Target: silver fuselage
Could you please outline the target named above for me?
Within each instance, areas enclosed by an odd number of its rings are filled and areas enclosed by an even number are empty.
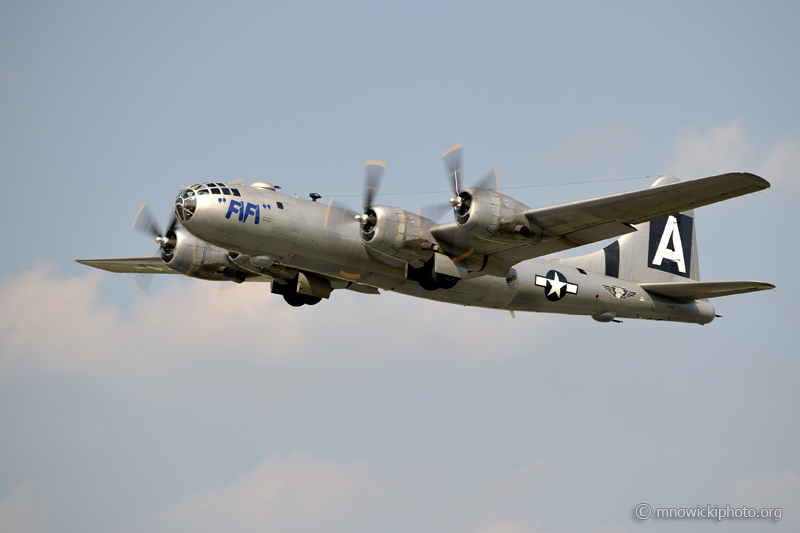
[[[212,195],[196,196],[196,208],[190,219],[183,222],[184,228],[198,238],[223,248],[249,256],[272,258],[276,264],[346,282],[356,282],[384,290],[449,303],[497,309],[596,316],[611,313],[617,318],[640,318],[705,324],[714,320],[714,307],[706,300],[686,302],[648,293],[635,283],[590,272],[586,272],[545,259],[532,259],[515,265],[516,280],[472,272],[452,289],[427,291],[416,282],[406,280],[406,268],[377,260],[366,249],[361,237],[359,224],[353,217],[356,213],[336,207],[330,203],[309,201],[267,189],[238,186],[241,196],[236,198]],[[436,242],[429,230],[435,222],[417,216],[413,222],[426,239]],[[560,298],[552,300],[554,288],[545,280],[548,276],[569,284],[566,292],[562,289]],[[623,288],[616,295],[609,287]]]

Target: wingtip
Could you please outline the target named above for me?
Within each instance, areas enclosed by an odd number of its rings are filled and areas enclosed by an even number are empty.
[[[729,172],[727,175],[732,176],[738,176],[749,184],[758,187],[763,190],[771,187],[771,184],[765,179],[755,174],[749,172],[743,171]]]
[[[771,187],[771,184],[765,179],[757,175],[750,173],[744,173],[752,180],[754,184],[760,185],[763,189],[767,189]]]

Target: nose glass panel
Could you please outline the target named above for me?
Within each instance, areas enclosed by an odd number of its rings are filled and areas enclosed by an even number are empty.
[[[174,208],[176,217],[182,222],[186,222],[192,218],[196,208],[196,201],[195,192],[191,189],[185,189],[176,199]]]

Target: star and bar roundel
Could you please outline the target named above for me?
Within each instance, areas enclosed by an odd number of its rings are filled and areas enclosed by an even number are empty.
[[[564,297],[567,293],[572,294],[578,294],[578,284],[568,282],[565,276],[556,270],[550,270],[546,276],[535,275],[535,284],[545,288],[545,295],[548,300],[553,301],[557,301]]]

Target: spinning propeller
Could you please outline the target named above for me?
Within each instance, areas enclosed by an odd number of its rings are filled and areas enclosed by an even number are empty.
[[[177,219],[173,212],[167,231],[162,234],[155,218],[145,202],[143,203],[138,212],[132,224],[132,228],[144,233],[155,237],[155,241],[160,247],[162,253],[167,255],[171,254],[176,243],[176,239],[174,230],[177,223]]]
[[[450,198],[450,204],[456,207],[460,205],[459,192],[459,179],[462,173],[461,156],[463,144],[457,144],[445,151],[442,156],[448,174],[448,178],[451,182],[454,198]]]
[[[458,214],[463,214],[460,210],[465,202],[469,202],[469,196],[466,197],[462,196],[460,187],[464,183],[463,179],[462,156],[463,144],[459,143],[446,150],[442,155],[443,160],[448,176],[448,182],[452,191],[454,196],[449,199],[449,203]],[[495,168],[478,181],[473,187],[477,189],[488,189],[499,190],[499,176],[496,168]],[[468,205],[466,205],[464,211],[468,210]]]
[[[366,161],[365,183],[363,196],[364,202],[364,210],[362,214],[356,215],[355,219],[361,224],[365,231],[369,231],[376,221],[376,216],[371,210],[372,205],[384,173],[385,172],[386,164],[380,161],[374,160]]]

